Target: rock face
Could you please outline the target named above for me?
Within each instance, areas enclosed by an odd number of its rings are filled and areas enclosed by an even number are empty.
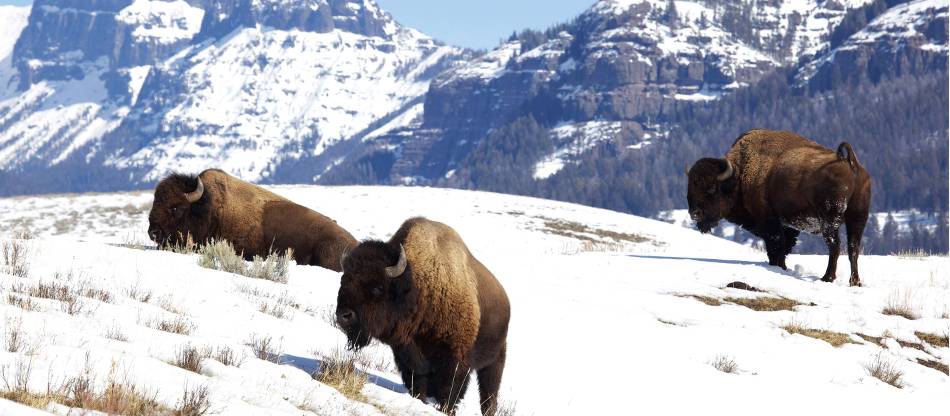
[[[1,61],[0,84],[17,86],[0,97],[0,182],[4,193],[121,188],[148,184],[172,171],[197,171],[216,165],[249,180],[266,181],[282,166],[299,159],[313,159],[333,144],[344,142],[376,121],[420,99],[432,77],[464,58],[468,52],[440,43],[412,29],[401,26],[370,0],[37,0],[8,59]],[[311,178],[321,170],[298,164],[300,177]]]
[[[946,70],[948,63],[948,2],[937,0],[918,0],[895,6],[874,17],[866,26],[803,67],[797,75],[800,82],[806,83],[811,89],[821,91],[843,82],[855,83],[864,80],[875,82],[882,79],[906,75],[918,75],[933,71]]]

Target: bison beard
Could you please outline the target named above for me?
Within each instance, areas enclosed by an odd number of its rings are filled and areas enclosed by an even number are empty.
[[[357,351],[365,347],[370,343],[371,339],[366,330],[359,324],[353,324],[345,326],[340,325],[341,330],[343,331],[347,338],[347,348],[352,351]]]

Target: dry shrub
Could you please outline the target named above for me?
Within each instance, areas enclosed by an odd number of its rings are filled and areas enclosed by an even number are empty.
[[[352,400],[364,401],[365,399],[362,394],[362,390],[367,380],[367,376],[356,368],[356,363],[355,354],[339,348],[337,348],[324,356],[318,373],[314,374],[315,379],[338,390],[346,397]]]
[[[256,334],[251,334],[246,344],[251,348],[257,358],[263,360],[272,362],[277,364],[281,364],[281,347],[274,341],[272,337]]]
[[[203,416],[211,413],[210,390],[206,385],[199,386],[193,389],[189,388],[186,384],[182,397],[178,402],[175,409],[171,412],[173,416]]]
[[[889,295],[886,304],[882,311],[883,314],[900,316],[910,320],[915,320],[919,318],[918,309],[915,305],[913,291],[909,289],[903,290],[899,289]]]
[[[72,315],[80,313],[85,309],[85,305],[74,289],[67,284],[62,284],[55,282],[40,282],[36,285],[27,289],[27,294],[33,297],[40,298],[50,299],[59,301],[62,311]],[[56,277],[60,277],[57,273]]]
[[[723,355],[718,355],[709,362],[709,364],[718,370],[727,373],[735,373],[738,368],[737,364],[733,358],[729,356]]]
[[[244,259],[242,254],[237,253],[232,244],[225,240],[217,240],[203,246],[198,249],[199,258],[197,263],[202,267],[242,275],[248,277],[266,280],[281,283],[287,283],[290,266],[290,262],[293,258],[293,251],[289,248],[284,254],[272,253],[265,257],[254,256],[250,266]]]
[[[28,311],[39,311],[40,309],[39,305],[29,296],[21,296],[12,292],[7,294],[7,302],[11,305],[15,306],[21,309]]]
[[[517,414],[517,402],[512,400],[498,400],[498,401],[494,409],[492,409],[494,416],[513,416]]]
[[[832,331],[808,328],[798,323],[793,321],[781,327],[792,334],[798,334],[824,341],[835,347],[838,347],[847,343],[856,343],[849,335]]]
[[[193,324],[183,317],[184,316],[176,315],[172,318],[168,319],[153,319],[148,321],[146,325],[151,328],[166,332],[184,335],[189,335],[194,328]]]
[[[33,369],[33,363],[31,358],[18,357],[15,362],[12,371],[8,363],[0,367],[0,380],[3,384],[3,388],[0,391],[0,398],[8,400],[36,408],[45,409],[52,400],[52,394],[39,394],[31,392],[28,385]]]
[[[941,347],[945,348],[950,347],[950,334],[946,333],[939,335],[930,333],[920,332],[915,332],[915,334],[918,338],[927,343],[935,347]]]
[[[902,380],[903,372],[897,368],[896,363],[885,358],[882,354],[878,353],[870,362],[866,363],[864,367],[868,374],[880,380],[897,388],[902,388],[903,384]]]
[[[115,340],[125,342],[129,340],[126,334],[123,332],[121,327],[117,324],[113,324],[113,325],[109,327],[103,335],[104,337]]]
[[[22,318],[10,318],[8,317],[5,322],[4,341],[4,346],[7,351],[13,353],[19,352],[27,346],[27,336],[22,328]]]
[[[203,360],[212,356],[212,350],[208,348],[199,349],[190,345],[186,345],[177,350],[174,360],[169,363],[178,367],[198,374]]]
[[[238,355],[235,350],[228,346],[223,346],[216,349],[213,355],[214,359],[225,365],[237,367],[241,365],[246,360],[244,354]]]
[[[136,282],[126,290],[126,295],[131,298],[139,302],[146,303],[153,298],[153,293],[150,289],[146,289],[140,286],[140,282],[136,281]]]
[[[701,295],[683,295],[680,297],[690,297],[710,306],[719,306],[723,303],[717,298]]]
[[[21,240],[13,239],[15,240],[5,240],[0,243],[0,257],[3,261],[2,265],[4,266],[1,271],[16,277],[25,277],[29,274],[30,258],[30,249],[27,243]]]

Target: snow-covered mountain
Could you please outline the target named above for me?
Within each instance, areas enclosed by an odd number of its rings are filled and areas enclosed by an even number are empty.
[[[554,201],[489,193],[416,187],[348,187],[280,186],[269,189],[332,217],[359,238],[388,238],[406,217],[420,215],[451,224],[507,290],[512,306],[507,362],[499,398],[514,415],[689,414],[721,409],[740,415],[795,415],[819,413],[922,414],[944,407],[950,378],[947,374],[948,257],[861,256],[863,287],[847,287],[848,261],[839,258],[839,279],[833,285],[819,281],[828,257],[790,255],[788,272],[767,265],[762,252],[675,225],[610,211]],[[5,337],[0,359],[1,374],[13,383],[24,375],[27,390],[40,395],[62,382],[89,372],[94,392],[101,392],[110,375],[151,394],[164,406],[175,407],[185,392],[206,386],[214,415],[434,415],[438,412],[405,394],[387,347],[373,344],[356,357],[358,371],[368,374],[367,384],[349,397],[311,377],[345,345],[345,338],[326,317],[334,309],[341,275],[318,267],[292,266],[287,284],[201,268],[196,255],[129,248],[145,241],[150,192],[0,198],[0,243],[10,245],[13,231],[31,231],[35,238],[15,241],[27,249],[28,270],[15,277],[0,259],[0,331]],[[198,350],[231,348],[237,363],[204,357],[193,372],[175,366],[176,356],[188,345]],[[62,301],[28,294],[41,284],[80,293],[70,310]],[[901,373],[900,389],[868,374],[875,361]],[[475,380],[457,414],[467,416],[480,414]],[[28,409],[0,398],[0,415],[31,415]],[[270,361],[256,358],[251,340],[270,340]],[[184,322],[191,331],[181,334],[161,330],[156,322]],[[917,320],[884,313],[886,307],[904,308]],[[44,409],[58,415],[72,414],[55,400]],[[750,291],[726,286],[738,280],[762,291]],[[0,380],[0,394],[11,389]]]
[[[362,154],[348,159],[350,164],[371,165],[378,180],[394,182],[447,182],[472,187],[465,160],[488,134],[520,117],[533,117],[548,130],[553,147],[535,164],[531,177],[540,180],[551,177],[582,154],[608,142],[620,152],[641,149],[665,138],[670,126],[664,124],[670,113],[690,103],[713,101],[784,67],[801,67],[803,84],[834,86],[829,73],[836,72],[876,81],[891,76],[946,68],[946,5],[934,0],[898,1],[849,0],[845,1],[794,0],[740,1],[600,0],[574,20],[542,31],[525,31],[486,54],[443,73],[434,80],[425,100],[424,111],[412,110],[402,122],[377,131]],[[888,12],[871,22],[845,18],[881,12]],[[343,165],[338,170],[359,174],[366,170]],[[845,33],[844,22],[858,33]],[[895,51],[889,55],[867,51]]]
[[[466,51],[445,45],[398,23],[371,0],[245,1],[123,0],[93,1],[37,0],[21,35],[4,36],[1,52],[16,43],[11,57],[4,53],[0,101],[0,170],[10,179],[3,193],[17,193],[24,184],[18,177],[45,190],[100,189],[153,181],[173,170],[193,171],[217,165],[250,180],[266,179],[281,160],[317,156],[329,146],[351,138],[377,120],[417,101],[425,92],[432,77],[465,56]],[[22,9],[10,9],[11,28],[22,27]],[[89,169],[101,183],[80,177]]]

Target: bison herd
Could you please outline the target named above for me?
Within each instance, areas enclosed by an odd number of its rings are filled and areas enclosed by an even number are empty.
[[[423,218],[408,218],[388,241],[368,240],[361,242],[329,218],[267,190],[211,168],[195,176],[172,174],[157,184],[149,217],[148,236],[162,247],[184,244],[188,239],[199,245],[218,239],[227,240],[248,259],[291,250],[297,264],[319,266],[342,273],[335,317],[351,348],[360,349],[375,338],[390,347],[406,388],[418,399],[434,398],[442,408],[452,410],[466,391],[470,372],[477,374],[482,414],[493,414],[505,363],[510,307],[506,291],[490,271],[473,255],[461,238],[450,226]],[[786,268],[785,259],[794,246],[800,231],[823,235],[829,249],[829,264],[822,280],[835,281],[840,225],[846,225],[848,254],[851,265],[850,285],[860,286],[857,263],[863,231],[869,214],[871,180],[848,143],[841,143],[835,151],[792,133],[766,130],[751,130],[739,136],[723,158],[702,158],[687,169],[689,215],[706,234],[723,218],[764,239],[770,265]]]

